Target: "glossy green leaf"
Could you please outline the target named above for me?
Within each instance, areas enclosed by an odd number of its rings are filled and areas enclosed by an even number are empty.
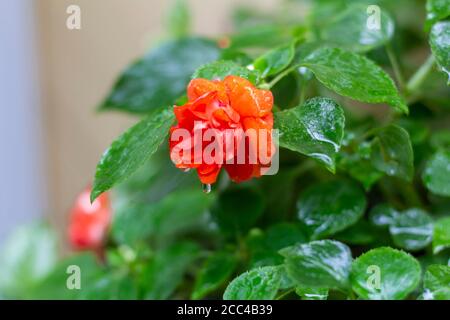
[[[175,192],[165,197],[161,201],[150,204],[137,204],[127,205],[117,208],[114,216],[112,230],[112,236],[118,243],[125,244],[132,244],[140,240],[144,240],[150,237],[162,240],[180,233],[191,230],[204,224],[205,216],[206,211],[215,199],[214,194],[205,194],[198,189]]]
[[[434,228],[432,245],[433,247],[433,252],[436,254],[447,248],[450,248],[450,217],[446,217],[448,218],[443,218],[435,222]]]
[[[223,296],[224,300],[270,300],[274,299],[280,287],[281,280],[281,276],[279,267],[269,266],[253,269],[242,274],[233,280],[226,289]]]
[[[173,0],[172,6],[166,18],[166,23],[169,34],[173,37],[178,38],[184,37],[188,35],[190,30],[191,22],[191,18],[188,6],[187,0]]]
[[[429,136],[429,126],[422,120],[410,118],[399,118],[396,122],[399,126],[405,129],[408,133],[410,137],[411,142],[413,146],[417,146],[424,142]]]
[[[376,136],[372,144],[372,163],[374,167],[390,176],[395,176],[411,182],[414,172],[414,159],[412,147],[408,132],[402,128],[395,125],[390,125],[377,131]]]
[[[420,265],[416,259],[405,252],[387,247],[381,247],[369,251],[355,259],[352,265],[351,276],[351,281],[352,287],[359,297],[363,299],[378,300],[401,300],[406,298],[418,285],[420,281],[421,273]]]
[[[305,244],[301,244],[285,248],[280,251],[280,254],[285,257],[285,264],[286,270],[289,276],[296,284],[300,285],[311,286],[317,288],[336,288],[347,289],[349,285],[349,277],[352,260],[351,251],[345,244],[331,240],[320,240]]]
[[[343,12],[338,14],[327,24],[322,28],[320,34],[322,39],[341,47],[354,51],[367,51],[385,44],[390,41],[394,33],[394,23],[391,17],[384,10],[380,12],[379,20],[376,20],[378,16],[374,16],[373,11],[370,15],[368,5],[354,4]]]
[[[229,75],[233,75],[241,77],[247,79],[254,84],[257,84],[259,80],[259,73],[251,70],[236,63],[232,61],[226,60],[220,60],[202,66],[195,71],[192,77],[193,79],[198,78],[202,78],[211,80],[222,79]]]
[[[263,78],[274,75],[280,72],[286,68],[292,61],[294,57],[295,53],[295,41],[290,43],[271,50],[267,52],[255,60],[253,64],[254,68],[260,72]]]
[[[295,290],[296,294],[301,297],[302,300],[327,300],[328,296],[328,288],[316,288],[301,286],[297,286]]]
[[[368,142],[363,142],[358,144],[357,150],[353,152],[345,152],[343,151],[338,154],[337,163],[338,161],[338,167],[348,172],[351,177],[361,182],[365,189],[366,190],[370,190],[373,185],[383,176],[383,173],[374,168],[370,160],[372,149],[372,145]]]
[[[198,257],[200,252],[198,245],[188,242],[177,243],[157,252],[148,265],[143,269],[140,281],[144,294],[145,299],[161,300],[169,298],[180,284],[183,280],[184,275],[187,269]]]
[[[427,213],[420,209],[410,209],[397,215],[391,225],[390,224],[389,231],[395,244],[401,248],[411,251],[416,251],[424,248],[431,243],[433,232],[433,220]]]
[[[211,208],[211,213],[214,219],[223,233],[230,236],[247,232],[257,221],[264,211],[265,206],[263,197],[261,193],[253,189],[246,187],[236,187],[234,188],[228,189],[219,195],[217,200]]]
[[[448,0],[427,0],[426,6],[427,14],[426,18],[427,20],[427,25],[430,26],[437,21],[442,20],[449,16],[450,16],[450,1]]]
[[[57,245],[55,235],[48,226],[42,223],[34,223],[29,225],[20,227],[12,233],[5,243],[0,255],[0,295],[9,298],[22,299],[26,298],[29,291],[35,284],[46,276],[52,269],[56,263],[57,255]]]
[[[341,95],[360,101],[370,103],[385,103],[390,105],[400,112],[404,113],[408,113],[408,108],[403,99],[401,98],[393,81],[385,71],[373,62],[363,56],[337,48],[322,47],[314,51],[305,58],[298,61],[299,65],[309,68],[315,75],[320,82],[330,89]]]
[[[171,193],[191,189],[198,190],[198,177],[192,172],[187,173],[179,169],[170,161],[168,161],[169,149],[169,143],[163,143],[147,162],[138,169],[128,178],[123,182],[118,184],[114,189],[114,203],[118,210],[125,206],[132,206],[137,204],[158,202]],[[132,198],[132,203],[128,200]],[[115,204],[123,204],[123,206]]]
[[[215,43],[211,41],[199,38],[182,38],[182,39],[171,41],[153,50],[143,58],[128,67],[116,82],[110,94],[102,104],[101,109],[115,109],[123,111],[142,113],[151,111],[157,108],[169,105],[173,105],[177,98],[183,94],[190,79],[192,74],[197,68],[206,63],[216,60],[219,56],[220,52]]]
[[[450,197],[450,151],[439,150],[435,153],[427,163],[424,171],[422,177],[424,183],[427,188],[433,193],[438,195]]]
[[[430,34],[430,45],[434,56],[441,69],[447,76],[448,84],[450,84],[450,21],[443,21],[435,24],[432,28]]]
[[[302,193],[297,203],[297,217],[306,227],[311,234],[312,238],[316,238],[329,236],[350,226],[357,222],[364,213],[366,206],[366,200],[365,195],[361,188],[353,182],[344,180],[337,180],[335,181],[327,182],[314,185],[309,188]]]
[[[314,98],[307,101],[302,105],[295,108],[275,113],[275,126],[279,131],[279,142],[280,146],[309,156],[323,163],[330,171],[334,172],[336,155],[340,148],[343,137],[345,122],[344,114],[342,109],[337,103],[330,99],[324,98]]]
[[[237,259],[234,253],[223,251],[212,253],[205,262],[205,263],[199,271],[191,297],[194,299],[199,299],[203,298],[220,287],[232,274],[237,265]]]
[[[382,203],[372,208],[369,214],[369,219],[372,224],[379,227],[388,227],[394,224],[397,219],[399,212],[389,205],[390,204],[384,203]]]
[[[115,140],[107,151],[103,155],[97,166],[94,183],[91,195],[91,201],[95,200],[100,194],[127,178],[146,162],[164,141],[174,120],[174,115],[171,107],[169,108],[159,109],[153,112],[143,120],[128,130]]]
[[[440,265],[432,265],[428,267],[426,272],[424,276],[424,291],[423,295],[424,299],[429,300],[450,300],[450,266]]]

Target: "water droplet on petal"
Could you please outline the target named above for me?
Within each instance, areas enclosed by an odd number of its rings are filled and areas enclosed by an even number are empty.
[[[211,184],[202,184],[202,191],[207,194],[209,194],[210,193],[212,188],[211,189]]]

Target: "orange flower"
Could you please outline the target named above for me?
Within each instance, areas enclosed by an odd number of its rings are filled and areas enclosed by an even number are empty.
[[[80,250],[98,250],[102,248],[108,230],[111,217],[111,207],[108,193],[104,193],[97,198],[91,205],[90,200],[90,194],[91,188],[86,188],[78,197],[71,211],[68,232],[69,241],[73,248]]]
[[[188,102],[184,105],[174,107],[174,112],[178,123],[170,129],[170,149],[171,159],[178,168],[186,170],[191,168],[196,169],[202,184],[214,184],[220,171],[223,166],[232,180],[238,182],[261,176],[270,164],[274,149],[272,141],[273,117],[272,111],[273,97],[270,91],[257,89],[251,82],[240,77],[231,75],[222,80],[208,80],[199,78],[191,81],[187,89]]]

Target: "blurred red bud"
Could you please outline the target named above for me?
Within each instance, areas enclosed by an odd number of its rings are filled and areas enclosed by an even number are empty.
[[[111,218],[111,207],[108,193],[104,193],[97,198],[91,205],[90,200],[90,196],[91,188],[89,187],[79,195],[70,213],[70,220],[68,230],[68,235],[71,246],[75,249],[80,250],[100,250],[105,241]]]

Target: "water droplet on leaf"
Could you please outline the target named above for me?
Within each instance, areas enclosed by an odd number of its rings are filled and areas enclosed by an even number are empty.
[[[209,194],[210,193],[212,188],[211,189],[211,184],[202,184],[202,191],[207,194]]]

